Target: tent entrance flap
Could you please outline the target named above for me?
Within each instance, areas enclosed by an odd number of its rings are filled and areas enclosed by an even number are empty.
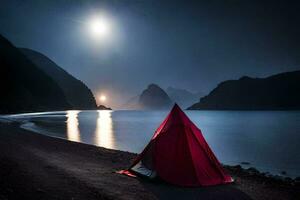
[[[156,176],[156,172],[153,170],[149,169],[144,165],[143,165],[141,161],[139,162],[134,166],[130,169],[130,170],[143,176],[147,177],[151,179],[154,179]]]

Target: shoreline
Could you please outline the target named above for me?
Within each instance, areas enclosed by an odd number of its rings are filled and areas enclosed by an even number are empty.
[[[123,176],[115,173],[115,171],[127,168],[130,164],[137,154],[115,150],[107,149],[77,142],[73,142],[63,139],[35,133],[19,128],[17,123],[4,123],[0,122],[0,150],[2,153],[0,156],[0,176],[4,177],[0,183],[0,187],[5,189],[0,192],[0,199],[14,199],[18,197],[42,197],[42,199],[62,199],[72,197],[75,199],[89,198],[87,199],[138,199],[142,197],[144,199],[160,199],[177,198],[182,195],[188,199],[194,196],[201,198],[220,199],[221,195],[225,199],[297,199],[300,195],[300,186],[299,178],[293,179],[276,176],[272,176],[266,173],[261,173],[254,168],[244,169],[239,166],[223,166],[236,181],[232,184],[209,187],[193,188],[184,188],[171,185],[164,183],[155,183],[138,178],[137,179]],[[27,181],[20,185],[17,181],[21,178]],[[40,176],[44,176],[51,179],[41,180]]]
[[[248,173],[255,174],[261,176],[265,176],[266,178],[275,179],[276,181],[280,181],[295,182],[300,180],[300,175],[298,176],[292,175],[288,172],[290,171],[285,171],[275,170],[278,172],[267,171],[269,170],[264,170],[258,169],[261,167],[254,166],[249,162],[245,161],[241,161],[236,164],[227,164],[221,163],[223,166],[233,170],[242,170],[245,172],[243,173]],[[41,128],[40,126],[36,126],[36,122],[30,122],[22,123],[18,121],[12,121],[19,124],[19,128],[32,132],[46,136],[54,138],[56,138],[69,141],[67,138],[57,136],[53,136],[57,133],[49,131],[45,128]],[[126,152],[138,155],[138,153],[116,149],[112,149],[110,150],[115,150],[123,152]],[[93,144],[81,142],[77,142],[78,143],[95,146],[98,147],[102,147]],[[33,127],[28,124],[32,124],[36,127]],[[77,141],[71,141],[71,142],[75,142]]]
[[[281,173],[275,174],[271,172],[267,171],[262,171],[251,165],[251,163],[247,162],[240,162],[239,164],[233,165],[221,163],[223,167],[227,169],[227,170],[231,170],[236,172],[241,171],[246,174],[252,175],[256,175],[262,177],[262,176],[266,178],[267,179],[273,179],[276,181],[281,181],[289,183],[295,183],[300,181],[300,176],[296,176],[294,177],[288,176],[288,171],[282,171]],[[48,137],[55,138],[68,141],[86,145],[90,145],[93,146],[107,149],[112,150],[119,151],[136,155],[137,157],[138,153],[133,152],[107,148],[87,143],[81,142],[71,141],[66,138],[61,137],[57,136],[54,136],[52,132],[48,131],[44,132],[46,133],[41,133],[41,131],[45,131],[44,129],[40,130],[28,127],[22,127],[22,125],[26,125],[27,124],[23,124],[19,126],[19,128],[30,132],[43,135]],[[243,165],[249,165],[249,167],[247,168],[243,167]]]
[[[68,119],[54,121],[50,120],[51,118],[46,117],[45,120],[30,120],[30,116],[30,115],[37,116],[47,114],[53,114],[57,115],[64,114],[60,117],[65,117],[66,111],[52,111],[54,112],[36,113],[26,113],[14,115],[10,116],[0,115],[0,120],[11,120],[17,122],[15,123],[20,123],[20,127],[27,130],[48,136],[53,137],[57,137],[62,139],[66,139],[65,137],[61,137],[56,135],[64,134],[65,130],[61,130],[64,132],[58,132],[57,130],[51,131],[52,126],[50,122],[56,123],[60,121],[60,123],[64,122]],[[271,167],[270,163],[266,165],[257,164],[255,160],[250,161],[246,160],[234,160],[234,156],[233,158],[234,161],[228,161],[222,164],[232,166],[241,165],[243,169],[253,168],[257,169],[261,173],[265,174],[269,177],[272,176],[278,179],[292,178],[293,179],[300,178],[299,170],[296,170],[295,166],[291,165],[282,167],[282,166],[278,167],[278,162],[276,167]],[[24,118],[20,120],[18,118],[23,115],[28,116],[29,120],[25,119],[25,123],[24,123]],[[91,144],[96,146],[98,145],[90,141],[87,142],[79,141],[86,144]],[[53,126],[60,127],[61,124],[57,124]],[[131,153],[139,153],[138,151],[134,151]],[[92,110],[81,110],[84,111],[94,111]],[[118,149],[121,150],[123,149]],[[126,151],[129,149],[125,150]],[[288,153],[290,152],[285,152]],[[288,154],[283,154],[286,155]],[[267,159],[269,158],[264,158]],[[276,166],[276,161],[275,164]]]

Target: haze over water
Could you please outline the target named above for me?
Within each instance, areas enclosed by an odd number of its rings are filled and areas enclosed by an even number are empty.
[[[283,171],[287,171],[287,176],[294,177],[300,176],[300,156],[298,152],[300,144],[300,111],[185,111],[194,123],[201,129],[204,136],[210,146],[220,161],[225,164],[235,165],[244,162],[249,162],[249,165],[242,165],[245,167],[254,167],[262,171],[277,174]],[[10,117],[24,122],[22,127],[28,129],[44,134],[67,139],[73,141],[86,143],[107,148],[120,150],[138,153],[141,152],[152,136],[155,130],[167,115],[167,111],[68,111],[64,112],[53,112],[19,115],[10,116]]]

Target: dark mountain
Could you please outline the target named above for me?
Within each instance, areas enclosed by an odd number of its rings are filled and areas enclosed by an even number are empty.
[[[93,95],[89,88],[82,82],[71,75],[60,67],[46,56],[38,52],[29,49],[21,48],[21,52],[26,56],[39,68],[43,71],[55,81],[62,89],[68,101],[74,109],[96,109],[97,106]]]
[[[238,110],[285,110],[300,109],[300,71],[295,71],[293,72],[288,72],[275,75],[265,78],[257,78],[243,77],[238,80],[231,80],[220,83],[210,94],[200,99],[200,102],[195,104],[187,109],[215,109]]]
[[[165,109],[170,108],[171,104],[172,106],[172,101],[166,92],[157,85],[153,84],[150,84],[147,88],[147,89],[143,91],[139,98],[139,104],[142,109]]]
[[[61,89],[55,81],[44,72],[37,67],[13,45],[10,42],[0,35],[0,73],[1,77],[0,80],[1,90],[0,109],[0,113],[10,113],[34,111],[57,110],[63,110],[71,107]]]
[[[186,108],[192,104],[193,103],[197,101],[203,95],[200,93],[193,93],[187,90],[183,89],[174,88],[172,87],[168,87],[166,90],[167,93],[171,99],[179,105],[184,108]]]

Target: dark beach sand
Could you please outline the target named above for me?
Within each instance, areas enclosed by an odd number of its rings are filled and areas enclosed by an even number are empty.
[[[210,187],[192,188],[185,188],[173,186],[160,181],[152,182],[137,178],[132,178],[121,175],[115,173],[115,171],[128,167],[133,159],[136,155],[130,153],[106,149],[89,145],[66,141],[66,140],[54,138],[19,129],[17,125],[11,124],[0,123],[0,199],[116,199],[204,199],[208,200],[217,199],[299,199],[299,184],[294,181],[276,181],[255,173],[250,173],[238,168],[230,167],[226,167],[230,174],[237,180],[234,184]]]

